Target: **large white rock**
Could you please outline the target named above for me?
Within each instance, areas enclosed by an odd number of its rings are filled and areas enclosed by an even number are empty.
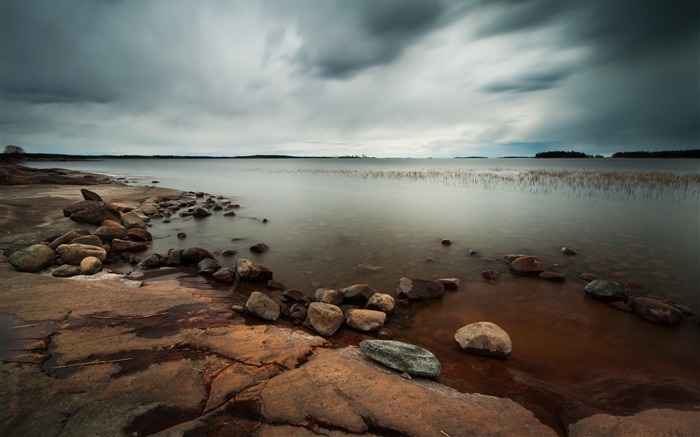
[[[488,322],[477,322],[465,326],[456,331],[454,338],[465,351],[473,354],[501,358],[505,358],[509,356],[512,350],[512,343],[510,337],[504,330],[494,323]]]

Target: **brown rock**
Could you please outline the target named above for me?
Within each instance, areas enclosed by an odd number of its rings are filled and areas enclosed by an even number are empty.
[[[121,222],[124,227],[128,229],[135,229],[137,228],[141,229],[145,229],[147,226],[143,218],[135,211],[131,211],[126,213],[122,214],[121,218]]]
[[[341,327],[344,321],[344,315],[342,311],[338,306],[326,303],[318,302],[312,302],[308,308],[308,313],[304,324],[323,336],[331,336]]]
[[[327,289],[323,294],[319,300],[321,302],[334,305],[342,305],[344,296],[341,291],[337,290]]]
[[[269,250],[269,246],[267,244],[263,243],[256,243],[250,247],[250,251],[254,253],[259,253],[257,254],[263,253]]]
[[[212,277],[216,280],[220,282],[229,283],[233,283],[235,279],[235,272],[228,268],[222,268],[213,273]]]
[[[375,310],[382,311],[386,313],[392,312],[395,306],[395,302],[394,298],[390,295],[382,293],[376,293],[371,296],[366,305],[365,308]]]
[[[538,256],[525,256],[515,259],[510,265],[510,270],[519,273],[539,273],[544,271],[544,265],[541,260]]]
[[[151,233],[144,229],[138,228],[133,228],[129,229],[127,235],[129,239],[136,241],[152,241],[153,238]]]
[[[148,249],[147,243],[141,242],[137,242],[118,239],[112,239],[112,249],[121,252],[127,252],[131,253],[144,251]]]
[[[103,262],[106,258],[106,251],[104,248],[91,245],[79,244],[64,244],[59,246],[56,251],[63,261],[69,264],[75,265],[79,265],[83,259],[89,256],[94,256]]]
[[[87,223],[97,225],[101,225],[104,220],[113,220],[119,222],[121,219],[121,213],[110,204],[103,202],[91,200],[85,200],[63,209],[64,216],[68,217],[72,220],[79,223]]]
[[[94,235],[84,235],[86,236],[81,236],[74,239],[69,242],[72,244],[81,244],[90,245],[102,248],[103,246],[102,240],[98,236]]]
[[[469,353],[499,358],[505,358],[509,356],[512,350],[512,344],[509,335],[501,328],[497,324],[489,322],[477,322],[461,327],[454,335],[455,340],[459,343],[460,347]]]
[[[412,300],[419,299],[424,299],[441,297],[444,292],[444,286],[440,283],[436,281],[422,279],[408,278],[401,278],[397,287],[396,292],[398,296],[405,296]]]
[[[194,248],[189,248],[183,251],[181,255],[182,263],[188,265],[195,265],[205,259],[209,258],[214,259],[214,256],[208,251],[202,248],[196,247],[192,247]]]
[[[597,414],[583,419],[569,426],[568,433],[569,437],[597,437],[601,436],[612,437],[667,436],[700,436],[700,411],[681,411],[666,409],[651,409],[628,416],[615,416],[604,414]]]
[[[443,279],[437,279],[437,282],[441,283],[444,286],[445,290],[458,290],[460,282],[461,281],[457,278],[447,278]]]
[[[679,310],[668,304],[656,299],[645,297],[638,297],[631,302],[631,307],[636,314],[649,321],[657,324],[669,326],[675,326],[681,323],[683,316]]]
[[[340,290],[343,296],[343,302],[348,304],[365,305],[369,298],[376,293],[376,290],[370,286],[366,284],[356,284],[346,287]]]
[[[102,267],[102,262],[97,258],[93,256],[88,256],[81,261],[79,266],[82,273],[86,275],[92,275],[100,271]]]
[[[562,274],[548,271],[544,271],[538,275],[540,277],[539,278],[556,282],[564,282],[566,277]]]
[[[246,312],[266,320],[273,321],[277,320],[280,314],[280,308],[278,304],[266,295],[258,291],[253,291],[246,303]]]
[[[69,231],[59,237],[55,239],[48,245],[51,249],[55,250],[59,245],[70,243],[73,239],[81,237],[81,235],[74,231]]]
[[[94,192],[84,188],[80,189],[82,195],[85,200],[99,201],[103,201],[103,200],[100,195]]]
[[[561,252],[567,255],[575,255],[578,253],[575,249],[568,247],[562,247],[561,250]]]
[[[109,221],[105,221],[110,223],[101,226],[92,233],[97,236],[104,242],[109,242],[115,239],[122,239],[126,238],[128,234],[128,230],[124,227],[119,224]]]
[[[246,259],[241,258],[236,261],[235,269],[238,276],[241,280],[249,282],[264,282],[272,279],[273,273],[269,267]]]
[[[441,242],[442,245],[444,246],[448,246],[452,244],[452,241],[448,239],[443,239]]]
[[[346,311],[345,316],[345,323],[350,327],[362,331],[372,331],[381,328],[384,324],[386,320],[386,313],[379,311],[364,309],[351,309]]]
[[[499,272],[492,270],[485,270],[487,271],[483,271],[480,273],[483,278],[489,280],[495,280],[499,279],[501,274]]]

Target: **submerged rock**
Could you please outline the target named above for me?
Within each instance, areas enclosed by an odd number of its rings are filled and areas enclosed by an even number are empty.
[[[203,260],[208,258],[213,259],[213,255],[205,249],[197,247],[193,247],[185,250],[181,253],[181,259],[183,264],[196,265]]]
[[[530,255],[532,256],[526,256],[520,257],[511,262],[510,266],[510,270],[517,273],[539,273],[544,271],[544,264],[538,256]]]
[[[628,297],[624,292],[620,284],[616,282],[596,279],[587,284],[584,289],[587,296],[593,299],[605,302],[622,301],[627,301]]]
[[[215,260],[211,258],[205,258],[197,264],[198,273],[203,274],[212,275],[220,269],[221,265]]]
[[[430,280],[410,278],[401,278],[397,287],[396,292],[398,296],[405,296],[412,300],[419,299],[437,298],[442,296],[444,292],[444,286],[440,283],[436,281]]]
[[[461,281],[457,278],[446,278],[442,279],[437,279],[437,282],[441,283],[444,286],[445,290],[458,290],[460,282]]]
[[[501,358],[505,358],[509,356],[512,350],[512,343],[510,337],[504,330],[494,323],[488,322],[477,322],[465,326],[456,331],[454,337],[462,349],[471,354]]]
[[[260,254],[265,252],[269,250],[269,246],[267,244],[263,243],[256,243],[249,248],[251,252]]]
[[[563,282],[565,281],[565,277],[563,274],[554,272],[546,271],[538,274],[539,278],[551,281],[559,282]]]
[[[273,273],[271,269],[264,265],[256,263],[250,260],[241,258],[236,261],[235,269],[238,276],[241,280],[251,282],[263,282],[272,279]]]
[[[407,373],[414,376],[419,376],[431,378],[436,377],[441,373],[441,364],[433,353],[421,347],[406,343],[392,340],[364,340],[359,343],[360,349],[370,358],[398,371]]]
[[[671,305],[662,301],[656,299],[645,297],[638,297],[631,302],[631,308],[636,314],[649,321],[658,324],[668,326],[675,326],[681,323],[683,317],[682,313],[678,309]]]
[[[479,274],[485,279],[490,280],[495,280],[499,279],[501,274],[499,272],[492,270],[485,270],[487,271],[483,271]]]

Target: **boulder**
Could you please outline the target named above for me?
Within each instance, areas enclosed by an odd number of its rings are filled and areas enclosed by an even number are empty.
[[[277,320],[280,314],[280,307],[276,302],[264,294],[258,291],[253,291],[246,303],[246,312],[253,315],[266,320],[273,321]]]
[[[393,311],[395,304],[394,298],[390,295],[382,293],[376,293],[371,296],[366,305],[365,308],[373,310],[381,311],[387,313]]]
[[[351,309],[346,311],[345,316],[345,323],[350,327],[362,331],[373,331],[383,326],[386,320],[386,313],[379,311],[364,309]]]
[[[211,275],[216,281],[227,283],[233,283],[235,279],[235,272],[228,268],[221,268]]]
[[[593,299],[605,302],[622,301],[627,301],[628,297],[624,292],[622,287],[617,282],[602,280],[593,280],[585,286],[585,295]]]
[[[527,256],[520,257],[511,262],[510,266],[510,270],[517,273],[539,273],[544,271],[544,264],[538,256],[531,255]]]
[[[56,256],[56,254],[52,248],[44,244],[35,244],[28,247],[16,251],[9,257],[9,261],[14,267],[23,272],[37,272],[53,262]]]
[[[128,235],[128,230],[121,225],[114,222],[110,222],[110,223],[100,226],[92,233],[97,236],[104,242],[109,242],[115,239],[125,239]]]
[[[60,266],[51,272],[51,275],[55,277],[71,277],[79,275],[82,273],[80,267],[78,266],[67,264],[65,264]]]
[[[289,318],[293,321],[303,322],[307,318],[308,314],[308,310],[303,304],[299,303],[294,303],[291,307],[289,311]]]
[[[272,279],[273,273],[271,269],[265,265],[259,264],[249,260],[241,258],[236,261],[235,269],[238,276],[242,281],[253,282],[263,282]]]
[[[213,259],[214,257],[210,252],[202,248],[197,247],[193,247],[185,250],[181,253],[181,259],[183,264],[190,265],[197,265],[201,261],[208,258]]]
[[[147,243],[141,242],[129,241],[116,238],[112,240],[112,249],[121,252],[127,252],[131,253],[144,251],[148,249]]]
[[[483,271],[479,274],[485,279],[490,280],[495,280],[499,279],[501,274],[499,272],[492,270],[485,270],[487,271]]]
[[[167,258],[165,264],[167,266],[177,266],[182,265],[182,253],[185,252],[181,249],[171,249],[168,251]]]
[[[364,340],[359,343],[360,349],[370,358],[381,363],[390,368],[416,376],[429,377],[427,378],[437,377],[441,371],[441,364],[432,352],[418,346],[402,342],[391,340]]]
[[[121,222],[124,227],[128,229],[134,229],[136,228],[145,229],[147,226],[145,222],[141,216],[135,211],[131,211],[121,215]]]
[[[149,216],[155,215],[159,213],[159,209],[157,205],[153,203],[144,203],[140,208],[141,211],[144,215]]]
[[[139,266],[143,268],[157,268],[162,267],[168,259],[158,254],[153,254],[148,257],[140,262]]]
[[[338,306],[326,303],[318,302],[314,302],[309,305],[307,312],[307,316],[304,324],[318,333],[323,336],[331,336],[341,327],[345,319],[342,311]]]
[[[323,294],[319,300],[321,302],[336,305],[340,305],[343,303],[343,299],[344,295],[341,291],[337,290],[327,289]]]
[[[90,245],[102,248],[103,246],[102,240],[98,236],[94,235],[86,235],[84,236],[80,236],[70,241],[71,244],[81,244]]]
[[[538,275],[539,278],[552,281],[559,282],[564,282],[566,277],[562,274],[554,272],[546,271],[544,271]]]
[[[87,189],[82,188],[80,191],[83,196],[84,200],[98,201],[102,202],[103,200],[100,195],[94,192]]]
[[[656,299],[645,297],[638,297],[631,302],[631,308],[636,314],[649,321],[660,325],[671,326],[675,326],[681,323],[683,319],[683,314],[678,309],[671,305],[662,301]]]
[[[292,288],[284,291],[283,294],[283,299],[299,303],[305,303],[307,298],[304,293],[300,290]]]
[[[263,243],[256,243],[249,248],[251,252],[260,254],[265,252],[269,250],[269,246],[267,244]]]
[[[104,248],[91,245],[70,243],[61,245],[55,250],[65,263],[75,265],[79,265],[83,259],[89,256],[93,256],[97,258],[102,262],[105,261],[107,253]]]
[[[193,217],[202,218],[207,217],[213,215],[210,211],[205,208],[201,207],[196,207],[192,212]]]
[[[198,273],[203,274],[212,275],[221,268],[221,265],[215,260],[211,258],[205,258],[197,264]]]
[[[442,296],[444,292],[444,286],[439,282],[431,280],[408,278],[401,278],[397,287],[396,292],[399,297],[403,295],[412,300],[419,299],[437,298]]]
[[[477,322],[465,326],[456,331],[454,337],[462,349],[471,354],[501,358],[505,358],[509,356],[512,350],[512,345],[510,337],[504,330],[494,323],[488,322]]]
[[[48,246],[53,250],[62,244],[66,244],[77,238],[81,237],[81,235],[74,231],[69,231],[64,234],[53,240]]]
[[[153,238],[151,233],[144,229],[138,228],[132,228],[128,230],[127,237],[134,241],[152,241]]]
[[[121,213],[115,208],[111,204],[99,201],[89,200],[85,200],[68,207],[63,210],[65,216],[78,223],[87,223],[97,225],[101,225],[104,220],[113,220],[119,222],[121,219]]]
[[[437,282],[441,283],[445,289],[446,290],[458,290],[460,282],[461,281],[457,278],[447,278],[443,279],[438,279]]]
[[[81,261],[79,267],[81,272],[86,275],[92,275],[100,271],[102,267],[102,262],[97,258],[93,256],[88,256]]]
[[[370,286],[366,284],[355,284],[344,288],[339,291],[343,294],[343,302],[350,304],[360,305],[364,306],[369,299],[372,295],[376,294],[376,290]]]

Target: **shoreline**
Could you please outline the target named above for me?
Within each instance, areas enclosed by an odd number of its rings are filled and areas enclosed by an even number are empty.
[[[273,363],[287,370],[277,373],[269,368],[269,364],[255,366],[250,364],[258,358],[250,359],[246,357],[243,360],[236,361],[238,358],[229,356],[231,351],[225,351],[223,355],[234,361],[243,363],[244,368],[238,369],[238,372],[231,370],[225,382],[220,384],[232,384],[230,381],[243,374],[250,378],[253,373],[252,380],[249,379],[244,390],[233,390],[223,395],[224,402],[204,415],[210,414],[204,422],[198,422],[195,427],[212,426],[212,422],[205,422],[217,414],[211,414],[217,410],[220,414],[224,405],[236,406],[236,399],[240,393],[244,393],[245,403],[242,400],[239,406],[248,405],[251,403],[271,407],[266,403],[269,399],[265,397],[265,388],[274,392],[276,390],[283,390],[278,387],[277,389],[271,381],[285,379],[281,377],[298,378],[297,374],[306,372],[307,363],[314,363],[316,359],[329,365],[339,366],[342,375],[342,369],[348,370],[342,366],[360,363],[366,371],[375,372],[370,368],[381,372],[387,372],[366,359],[354,353],[353,348],[333,348],[328,341],[302,332],[301,337],[295,337],[296,334],[279,334],[286,331],[285,328],[271,328],[269,325],[244,317],[232,311],[226,299],[201,290],[176,286],[168,281],[159,281],[146,285],[138,290],[146,290],[154,296],[145,296],[146,293],[138,293],[143,301],[137,301],[135,306],[118,295],[125,293],[131,300],[136,297],[133,290],[115,279],[95,283],[93,281],[81,281],[85,288],[97,293],[105,299],[103,302],[87,302],[75,293],[69,293],[67,300],[60,300],[57,304],[49,301],[53,298],[48,294],[48,288],[57,287],[54,284],[65,283],[67,280],[45,277],[37,278],[39,275],[12,272],[3,257],[2,313],[10,312],[8,308],[14,308],[15,314],[24,314],[23,320],[29,324],[36,321],[50,325],[53,330],[49,336],[42,337],[46,343],[46,356],[59,356],[69,354],[65,348],[69,349],[76,344],[81,344],[75,336],[81,332],[106,333],[116,342],[126,341],[129,346],[119,348],[117,351],[108,348],[98,355],[106,362],[94,366],[76,367],[79,369],[69,375],[56,380],[56,384],[65,384],[58,381],[70,380],[77,384],[82,376],[96,377],[101,380],[104,379],[107,388],[112,387],[113,391],[121,396],[125,393],[113,387],[120,379],[129,377],[138,379],[138,375],[145,372],[167,371],[170,376],[173,371],[187,373],[189,370],[183,370],[183,362],[201,361],[201,365],[205,367],[203,373],[195,370],[193,376],[202,377],[211,381],[204,383],[197,394],[190,393],[192,399],[200,399],[200,404],[205,396],[201,393],[206,392],[208,386],[209,392],[206,397],[206,404],[210,403],[212,388],[219,385],[211,383],[217,381],[222,374],[229,371],[231,365],[225,366],[215,361],[222,358],[215,354],[208,354],[216,350],[221,355],[222,348],[227,349],[209,337],[216,338],[222,335],[237,335],[230,325],[234,319],[233,327],[240,327],[235,329],[250,330],[256,328],[255,334],[263,335],[263,337],[257,337],[261,341],[271,335],[274,338],[275,335],[289,335],[307,345],[301,355],[295,355],[300,364],[282,364],[275,359],[258,359],[258,363]],[[301,428],[309,429],[306,427],[336,427],[351,432],[377,432],[381,434],[383,429],[394,430],[400,425],[391,424],[391,415],[399,414],[401,409],[397,407],[389,412],[385,411],[382,413],[375,411],[376,416],[372,419],[381,425],[370,426],[365,423],[365,431],[357,420],[346,422],[351,415],[352,409],[343,413],[335,411],[336,422],[333,421],[326,423],[318,420],[296,419],[285,416],[281,423],[286,423],[285,426],[295,426],[295,431],[300,432]],[[143,187],[116,186],[120,188],[115,189],[115,200],[134,201],[134,199],[151,197],[156,190],[168,190],[163,188],[147,189]],[[33,192],[38,198],[42,198],[42,205],[47,208],[51,203],[45,199],[52,196],[46,196],[47,192],[63,200],[56,202],[64,202],[70,198],[67,193],[72,189],[71,194],[75,200],[80,196],[79,185],[61,193],[51,192],[56,186],[37,186]],[[385,379],[377,377],[384,383],[390,382],[391,384],[411,384],[429,387],[428,391],[435,389],[438,391],[442,390],[448,397],[456,395],[450,394],[452,389],[440,389],[439,387],[445,387],[430,381],[424,381],[418,378],[409,381],[398,378],[398,374],[386,373],[387,376],[394,379]],[[187,351],[176,348],[163,355],[174,354],[175,358],[164,362],[156,359],[156,353],[172,344],[185,344],[190,347],[193,345],[200,345]],[[23,295],[38,284],[40,291],[30,290],[39,294],[39,301],[45,306],[44,311],[27,312],[26,306],[32,306],[32,300]],[[160,338],[168,341],[155,341],[150,343],[144,337],[134,336],[129,331],[136,330],[150,331],[150,330],[160,331]],[[77,359],[57,362],[53,367],[74,364],[75,360],[86,359],[94,355],[94,350],[92,352],[89,347],[81,353],[72,352]],[[253,426],[257,430],[267,430],[263,432],[271,432],[269,429],[278,419],[264,418]],[[155,406],[137,415],[135,411],[142,411],[135,407],[122,420],[134,420],[149,411],[159,411]],[[697,421],[697,406],[690,406],[691,411],[684,411],[690,415],[681,414],[680,417],[687,417],[689,421]],[[205,331],[210,331],[216,335],[198,335],[196,327],[199,322],[206,321]],[[506,408],[513,412],[513,417],[519,417],[518,421],[527,415],[520,417],[526,411],[523,407],[513,409],[512,405]],[[572,426],[572,429],[592,429],[592,425],[585,419]],[[469,397],[473,395],[461,395],[465,404],[460,407],[467,408],[470,402],[479,400],[482,398]],[[191,409],[202,413],[205,411],[191,406],[195,404],[194,401],[181,410],[188,410],[191,416]],[[112,372],[107,375],[101,374],[99,369],[93,370],[98,367],[111,367]],[[352,392],[351,387],[341,384],[335,387],[345,393]],[[179,321],[173,325],[172,321],[166,321],[169,317],[158,315],[170,311],[173,318]],[[30,233],[36,226],[30,222],[24,223],[24,229]],[[279,354],[279,350],[264,351],[268,357],[274,357]],[[44,375],[43,372],[29,372],[31,378],[39,378]],[[534,428],[539,423],[534,417],[526,419]],[[454,429],[449,435],[469,435],[459,433],[461,428]],[[143,398],[136,401],[136,407],[143,408],[144,402]],[[123,358],[131,358],[129,361],[120,362],[113,360],[122,358],[109,358],[119,356]],[[12,375],[14,371],[22,374],[25,369],[13,369],[6,373]],[[16,234],[3,235],[3,241],[16,237]],[[641,413],[630,417],[645,417],[655,413]],[[71,308],[70,312],[57,311],[55,307]],[[124,356],[125,352],[139,351],[136,356]],[[238,418],[249,423],[255,414],[250,414],[251,417]],[[381,384],[368,391],[381,391],[383,388]],[[125,375],[112,381],[112,374],[124,374]],[[13,423],[15,425],[21,419],[14,418],[9,422],[6,420],[5,423]],[[162,300],[167,297],[174,300],[169,305]],[[118,311],[100,315],[107,307],[111,311]],[[639,422],[629,418],[625,420],[631,420],[630,427]],[[87,345],[99,350],[101,346],[96,344]],[[22,398],[24,391],[18,390],[18,398]],[[667,417],[676,416],[676,413],[664,413]],[[158,400],[149,399],[148,402],[158,404]],[[72,343],[69,340],[73,336],[78,343]],[[356,406],[360,401],[351,396]],[[597,422],[599,426],[603,418],[597,417]],[[8,200],[4,194],[2,199],[3,204]],[[63,343],[59,340],[67,337],[67,343]],[[2,186],[3,194],[10,191]],[[77,410],[82,411],[87,407],[84,405]],[[658,423],[663,423],[663,419],[656,418]],[[258,333],[259,330],[267,330],[267,333]],[[75,285],[75,280],[65,285]],[[40,383],[54,385],[44,380]],[[58,339],[58,345],[53,344],[55,339]],[[233,398],[226,398],[233,392]],[[158,389],[168,391],[163,386]],[[31,411],[25,413],[30,415],[35,413]],[[315,376],[307,374],[312,380]],[[433,428],[434,430],[443,431],[443,429]],[[680,425],[686,425],[682,419]],[[157,413],[149,413],[159,417]],[[129,329],[115,329],[129,327]],[[67,223],[64,217],[63,224]],[[66,328],[59,325],[68,325]],[[504,427],[511,426],[506,423]],[[134,194],[135,189],[139,194]],[[301,423],[309,422],[302,426]],[[58,324],[58,328],[52,325]],[[282,347],[283,352],[287,348]],[[302,403],[303,399],[297,399]],[[365,404],[362,408],[368,408]],[[427,408],[428,405],[420,405]],[[321,413],[319,417],[325,417]],[[182,423],[188,423],[195,419]],[[476,426],[474,423],[468,426]],[[56,221],[54,216],[51,220]],[[656,409],[650,411],[661,411]],[[161,322],[161,327],[157,322]]]

